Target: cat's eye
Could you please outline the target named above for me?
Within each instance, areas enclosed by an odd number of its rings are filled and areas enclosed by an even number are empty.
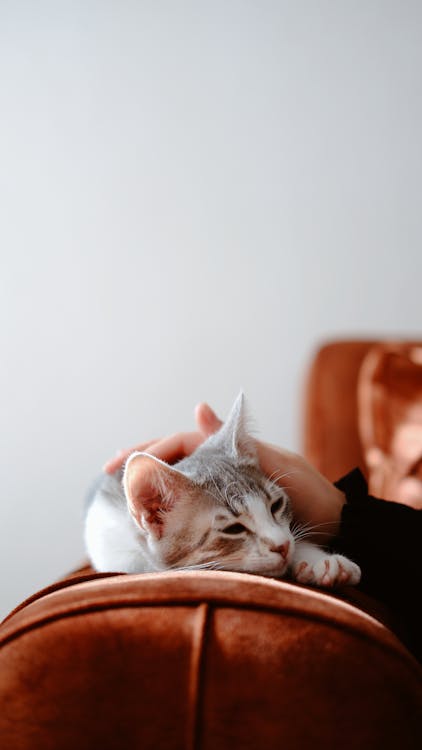
[[[271,507],[271,511],[274,516],[282,507],[283,505],[283,500],[284,499],[280,498],[274,502]]]
[[[224,529],[223,530],[224,533],[232,535],[237,535],[245,531],[246,531],[246,527],[242,524],[240,523],[236,523],[229,526]]]

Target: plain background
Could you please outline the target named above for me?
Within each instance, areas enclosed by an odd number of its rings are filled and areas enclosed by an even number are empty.
[[[228,0],[203,2],[103,0],[0,2],[0,228],[1,610],[4,614],[19,600],[74,566],[82,558],[82,501],[87,486],[114,450],[174,430],[192,428],[194,403],[205,398],[224,416],[241,386],[245,389],[257,427],[265,438],[294,449],[300,447],[300,405],[304,374],[315,346],[326,339],[353,336],[421,335],[422,3],[403,0],[310,1]]]

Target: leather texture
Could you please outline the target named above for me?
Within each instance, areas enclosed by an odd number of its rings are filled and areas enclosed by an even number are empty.
[[[1,748],[91,748],[196,749],[211,750],[301,748],[418,748],[421,742],[421,668],[390,630],[366,612],[331,595],[308,588],[251,575],[222,572],[189,572],[140,575],[89,576],[88,570],[84,576],[60,583],[27,603],[8,618],[0,630],[0,730]]]

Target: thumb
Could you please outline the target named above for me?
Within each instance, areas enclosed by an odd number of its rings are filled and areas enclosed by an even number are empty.
[[[208,436],[218,431],[223,423],[207,403],[199,403],[195,409],[195,418],[199,430],[204,436]]]

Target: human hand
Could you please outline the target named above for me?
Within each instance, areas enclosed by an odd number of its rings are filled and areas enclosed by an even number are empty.
[[[112,474],[123,466],[129,456],[134,452],[147,452],[167,463],[172,464],[191,454],[198,446],[221,427],[222,423],[207,404],[201,403],[195,408],[195,416],[198,427],[198,431],[176,433],[167,437],[147,441],[129,449],[119,450],[114,457],[108,460],[103,467],[104,472]]]
[[[309,539],[319,544],[326,544],[338,531],[342,508],[345,502],[344,495],[300,455],[271,444],[256,440],[254,442],[260,467],[266,475],[285,489],[291,500],[295,519],[306,527],[310,534]],[[168,463],[173,463],[192,453],[207,437],[217,431],[224,424],[207,404],[203,403],[196,407],[195,414],[198,431],[194,432],[177,433],[165,438],[146,442],[127,450],[121,451],[112,459],[105,464],[104,471],[112,473],[121,467],[130,454],[135,451],[145,451]]]

